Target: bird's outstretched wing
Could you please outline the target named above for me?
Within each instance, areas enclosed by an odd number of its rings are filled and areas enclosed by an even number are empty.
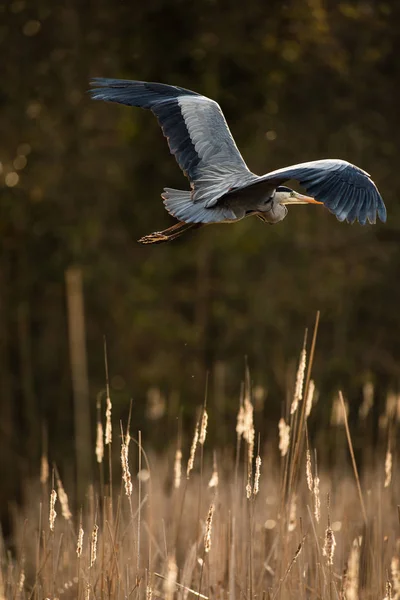
[[[347,220],[352,223],[357,220],[363,225],[368,221],[376,224],[376,214],[382,222],[386,221],[386,209],[381,196],[375,184],[367,173],[353,164],[337,159],[328,159],[302,163],[273,171],[261,177],[258,182],[268,182],[275,187],[291,179],[298,181],[312,197],[320,201],[341,221]]]
[[[249,171],[235,143],[219,105],[211,99],[180,87],[157,83],[113,79],[97,78],[91,81],[92,88],[90,92],[92,98],[149,109],[156,115],[170,148],[179,165],[192,184],[192,201],[202,203],[205,208],[213,207],[220,197],[241,180],[254,180],[255,176]]]

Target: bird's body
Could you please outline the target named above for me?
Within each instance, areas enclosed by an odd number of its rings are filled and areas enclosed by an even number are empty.
[[[172,153],[191,184],[191,189],[187,191],[165,188],[162,196],[167,211],[180,222],[162,232],[157,232],[140,239],[144,244],[173,240],[189,228],[211,223],[232,222],[254,215],[271,224],[277,223],[285,218],[287,211],[286,205],[314,203],[323,204],[340,220],[376,223],[376,214],[382,221],[386,221],[386,210],[382,199],[374,183],[366,172],[347,162],[336,159],[318,160],[276,170],[260,177],[249,171],[234,141],[219,105],[215,101],[183,88],[156,83],[109,79],[94,79],[91,94],[93,98],[150,109],[157,117]],[[312,197],[302,195],[281,184],[291,179],[297,180]]]

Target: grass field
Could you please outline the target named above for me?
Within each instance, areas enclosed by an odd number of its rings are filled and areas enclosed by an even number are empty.
[[[316,394],[311,376],[312,350],[310,363],[303,349],[291,398],[282,407],[283,418],[276,425],[276,436],[260,441],[254,422],[253,399],[248,373],[238,403],[237,425],[230,444],[214,453],[207,443],[207,419],[213,420],[212,402],[199,410],[192,443],[182,446],[180,433],[175,442],[161,457],[142,445],[140,432],[134,433],[134,425],[114,423],[111,400],[107,398],[105,418],[97,422],[97,469],[87,487],[86,501],[81,509],[70,511],[70,504],[57,470],[50,468],[45,454],[42,459],[40,480],[25,483],[25,502],[14,514],[15,540],[12,552],[1,544],[0,599],[111,598],[247,599],[367,599],[400,598],[400,545],[398,511],[399,492],[395,469],[395,442],[398,414],[397,397],[390,396],[380,422],[380,441],[374,450],[367,429],[356,459],[362,459],[363,469],[360,473],[353,452],[352,434],[347,423],[346,403],[339,391],[334,403],[330,429],[319,431],[314,448],[308,438],[308,423],[312,418]],[[359,414],[360,432],[370,415],[374,391],[368,386]],[[328,461],[326,447],[328,439],[333,450]],[[120,466],[114,462],[120,452]]]

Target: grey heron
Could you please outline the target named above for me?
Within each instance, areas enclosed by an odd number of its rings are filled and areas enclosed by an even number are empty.
[[[189,229],[212,223],[231,223],[253,215],[270,224],[279,223],[287,214],[287,206],[298,204],[322,204],[341,221],[367,223],[375,223],[377,214],[381,221],[386,222],[386,209],[380,194],[370,175],[355,165],[340,159],[325,159],[302,163],[272,171],[260,177],[249,170],[238,149],[219,105],[215,101],[195,92],[179,87],[158,83],[102,78],[96,78],[91,81],[92,88],[90,92],[93,99],[115,102],[125,105],[150,109],[157,118],[170,148],[180,167],[189,180],[191,189],[186,191],[165,188],[161,195],[166,209],[179,222],[167,229],[142,237],[139,241],[143,243],[156,243],[173,240]],[[303,195],[283,185],[288,180],[296,180],[310,196]]]

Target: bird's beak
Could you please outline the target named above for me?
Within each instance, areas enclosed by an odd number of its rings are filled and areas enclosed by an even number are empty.
[[[281,204],[285,205],[296,204],[318,204],[320,205],[324,203],[318,201],[311,197],[303,195],[299,193],[295,192],[295,196],[292,197],[282,201]]]

